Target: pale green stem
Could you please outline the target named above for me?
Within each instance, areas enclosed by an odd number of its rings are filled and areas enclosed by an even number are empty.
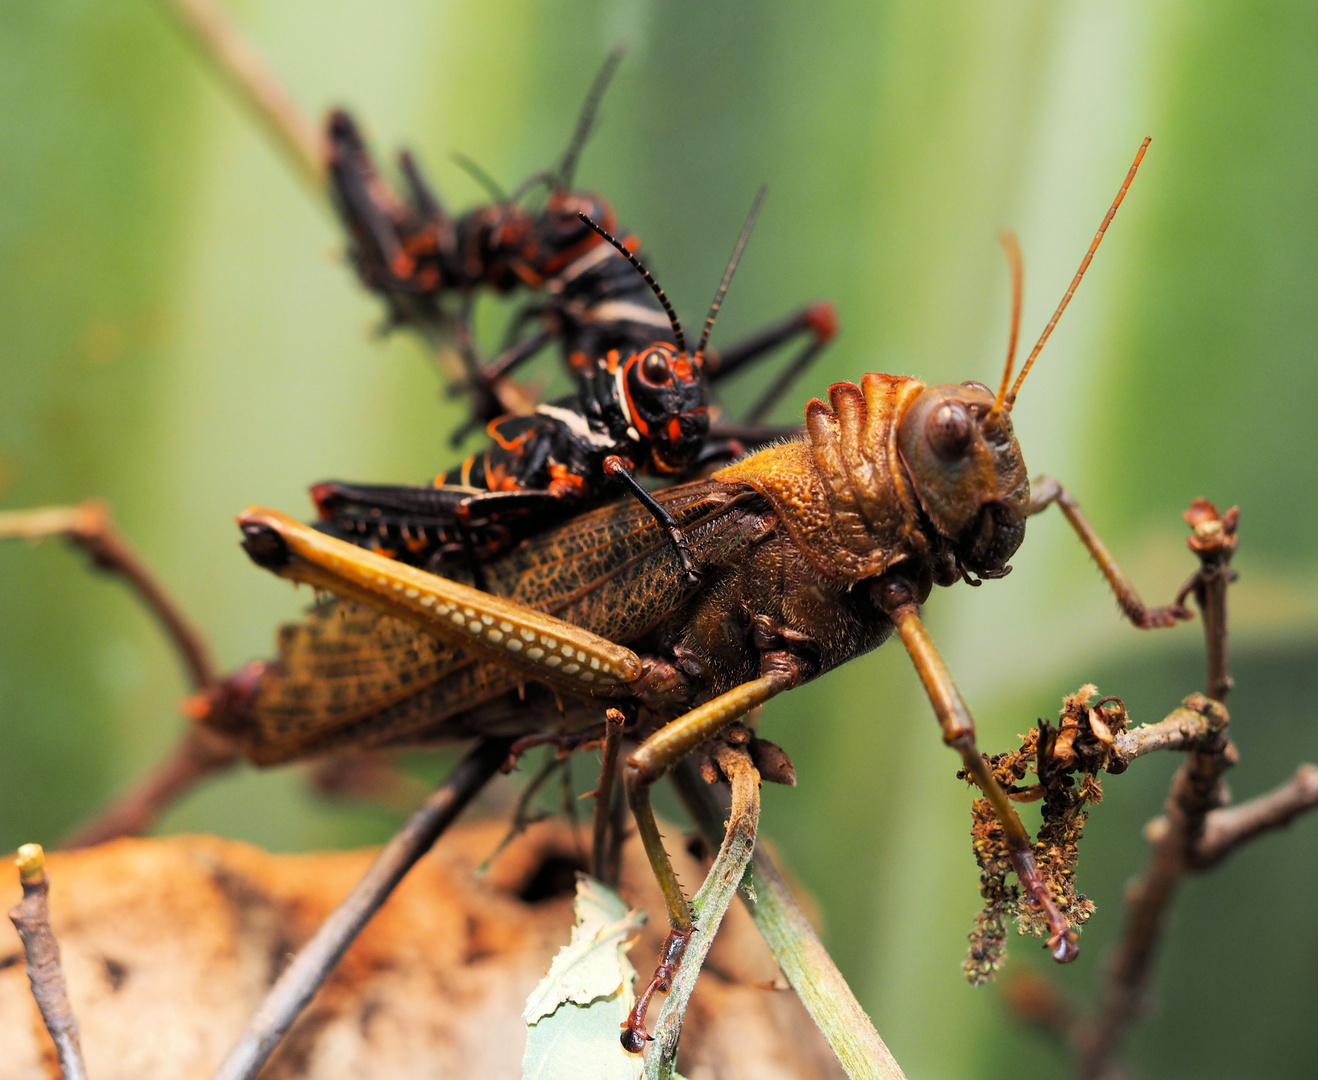
[[[903,1073],[832,960],[767,853],[762,849],[755,851],[752,869],[754,888],[741,893],[753,919],[789,981],[851,1080],[906,1080]],[[709,789],[685,762],[672,775],[683,802],[712,844],[722,835],[722,812]]]
[[[754,852],[759,813],[759,775],[744,752],[736,756],[744,763],[731,768],[732,803],[727,830],[714,863],[692,902],[695,930],[659,1016],[644,1072],[645,1080],[668,1080],[673,1075],[684,1013],[701,968],[724,916],[746,875]]]

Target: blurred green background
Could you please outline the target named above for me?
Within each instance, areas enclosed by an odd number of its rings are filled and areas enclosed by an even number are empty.
[[[1318,6],[1213,2],[711,4],[244,0],[231,13],[311,113],[341,102],[357,109],[380,149],[412,144],[452,205],[483,197],[446,155],[460,149],[511,184],[561,153],[585,87],[610,44],[632,45],[579,173],[641,237],[682,313],[702,313],[757,184],[771,192],[717,331],[725,343],[807,299],[836,300],[843,334],[780,419],[835,381],[873,370],[996,382],[1009,305],[998,228],[1015,227],[1026,255],[1025,344],[1048,318],[1145,133],[1155,141],[1123,211],[1014,413],[1028,462],[1071,486],[1148,599],[1165,601],[1193,567],[1179,514],[1197,494],[1243,509],[1234,601],[1236,797],[1264,791],[1318,753],[1318,502],[1318,364]],[[326,477],[419,482],[455,459],[446,437],[459,415],[415,341],[371,336],[380,313],[342,262],[337,228],[151,2],[55,0],[0,9],[0,507],[16,508],[102,497],[229,666],[269,652],[274,628],[306,600],[246,562],[232,516],[250,502],[307,515],[306,484]],[[821,904],[829,944],[911,1077],[1059,1075],[1062,1054],[1010,1016],[997,989],[970,990],[958,969],[978,892],[966,832],[968,799],[903,655],[891,647],[771,705],[764,730],[793,753],[800,786],[766,791],[765,830]],[[173,656],[133,598],[60,544],[0,548],[0,847],[57,839],[160,756],[181,728],[174,703],[186,689]],[[1156,977],[1153,1012],[1131,1044],[1138,1073],[1161,1077],[1311,1076],[1318,1017],[1318,816],[1260,842],[1180,893]],[[1143,636],[1120,622],[1100,580],[1057,514],[1035,520],[1009,580],[933,597],[928,619],[980,723],[982,746],[1000,750],[1085,680],[1124,698],[1139,721],[1157,719],[1203,682],[1199,625]],[[1079,885],[1099,904],[1076,965],[1051,971],[1035,942],[1014,939],[1009,969],[1044,969],[1078,999],[1091,998],[1121,921],[1121,886],[1146,860],[1140,825],[1159,810],[1175,760],[1149,760],[1108,782],[1084,846]],[[240,772],[191,796],[162,822],[164,831],[211,830],[285,850],[379,841],[396,823],[388,813],[315,802],[298,770]]]

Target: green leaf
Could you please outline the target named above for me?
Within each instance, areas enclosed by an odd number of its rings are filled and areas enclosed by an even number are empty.
[[[570,940],[555,957],[547,974],[530,995],[523,1015],[529,1026],[523,1062],[523,1080],[638,1080],[642,1064],[641,1057],[627,1053],[618,1041],[621,1026],[632,1006],[634,971],[625,954],[633,938],[645,921],[645,913],[629,909],[620,897],[599,882],[584,875],[578,878],[575,909],[576,921]]]

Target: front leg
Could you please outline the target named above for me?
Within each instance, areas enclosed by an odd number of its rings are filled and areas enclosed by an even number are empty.
[[[1055,478],[1044,476],[1032,481],[1028,512],[1031,516],[1056,503],[1096,563],[1115,595],[1122,612],[1138,629],[1173,627],[1177,622],[1193,618],[1192,613],[1180,603],[1154,608],[1146,607],[1131,584],[1082,512],[1073,496]]]
[[[1047,882],[1040,875],[1034,858],[1032,840],[1007,796],[977,746],[973,719],[921,619],[912,585],[896,576],[882,578],[874,585],[874,596],[880,607],[894,623],[920,677],[942,729],[944,742],[960,753],[967,773],[985,795],[1005,833],[1013,868],[1031,906],[1042,911],[1052,932],[1047,943],[1055,960],[1064,964],[1078,957],[1077,937],[1055,902]]]
[[[762,659],[762,677],[741,685],[697,707],[653,733],[627,760],[625,771],[626,790],[643,846],[664,898],[670,925],[655,974],[637,999],[623,1027],[621,1043],[630,1052],[639,1053],[649,1038],[645,1030],[645,1016],[654,992],[667,992],[679,967],[694,928],[691,911],[663,845],[650,802],[650,786],[691,751],[719,733],[754,708],[802,681],[801,661],[787,653],[769,653]]]
[[[690,586],[699,585],[701,574],[695,563],[687,538],[676,520],[636,479],[628,462],[618,455],[610,455],[604,459],[603,468],[605,474],[619,480],[651,515],[659,526],[667,532],[680,562],[686,582]]]

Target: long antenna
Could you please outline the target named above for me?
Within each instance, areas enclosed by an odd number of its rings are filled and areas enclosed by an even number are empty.
[[[1013,406],[1020,388],[1033,364],[1070,301],[1090,263],[1106,231],[1122,202],[1151,141],[1147,136],[1142,142],[1123,184],[1101,224],[1068,289],[1032,351],[1010,391],[1004,398],[1004,408],[1009,412]]]
[[[470,157],[460,152],[452,152],[451,159],[491,195],[496,203],[505,204],[509,201],[507,195],[497,181],[481,166]]]
[[[581,109],[572,137],[559,165],[554,178],[559,190],[565,190],[571,187],[580,155],[594,128],[598,115],[599,106],[627,50],[625,46],[618,44],[610,51],[593,80]]]
[[[1004,370],[998,392],[990,415],[994,415],[1001,411],[1011,380],[1018,342],[1023,298],[1023,261],[1018,238],[1012,230],[1002,230],[1000,237],[1008,262],[1011,281],[1012,303],[1008,348]]]
[[[668,316],[674,335],[674,340],[680,354],[685,355],[686,351],[684,334],[675,311],[663,290],[650,273],[628,247],[599,225],[587,215],[579,212],[578,218],[622,254],[644,279],[660,302]]]
[[[718,313],[749,236],[753,228],[767,193],[767,188],[761,185],[740,235],[708,313],[695,355],[697,359],[702,357]]]

